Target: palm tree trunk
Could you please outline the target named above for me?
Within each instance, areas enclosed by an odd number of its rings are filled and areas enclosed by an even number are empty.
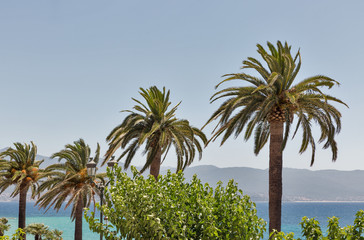
[[[274,230],[281,231],[281,212],[282,190],[282,153],[283,131],[283,122],[279,121],[270,121],[270,151],[269,158],[270,156],[269,165],[269,234]]]
[[[161,149],[159,146],[158,152],[157,152],[155,157],[151,164],[150,169],[150,174],[154,176],[157,181],[159,173],[160,172],[161,158]]]
[[[75,217],[75,238],[73,239],[78,240],[82,240],[82,229],[83,211],[83,201],[81,195],[77,203]]]
[[[27,189],[25,184],[21,184],[20,188],[19,201],[19,205],[18,222],[18,228],[24,229],[26,226],[26,203]],[[26,239],[26,235],[24,233],[23,238],[24,240]]]

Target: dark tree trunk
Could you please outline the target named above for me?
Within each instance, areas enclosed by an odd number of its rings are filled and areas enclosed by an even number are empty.
[[[279,121],[270,121],[270,151],[269,158],[270,156],[269,165],[269,234],[274,230],[281,231],[281,212],[282,190],[282,153],[283,131],[283,122]]]
[[[82,229],[83,211],[83,201],[81,197],[79,197],[79,199],[77,203],[75,215],[75,238],[73,239],[78,240],[82,240]]]
[[[26,203],[27,189],[25,184],[21,184],[20,188],[19,199],[19,204],[18,223],[18,228],[24,229],[26,226]],[[24,233],[23,238],[24,240],[26,239],[26,235]]]
[[[153,161],[150,166],[150,174],[154,176],[157,181],[159,173],[160,172],[161,158],[161,149],[160,147]]]
[[[35,240],[41,240],[40,235],[36,234],[35,236]]]

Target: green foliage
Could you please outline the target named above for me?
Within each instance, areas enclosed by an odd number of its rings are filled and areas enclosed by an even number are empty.
[[[207,184],[203,184],[195,175],[190,182],[185,182],[182,171],[175,174],[169,172],[164,176],[160,176],[156,182],[153,177],[145,178],[139,175],[135,168],[133,168],[134,178],[128,177],[118,166],[113,173],[108,170],[108,176],[110,180],[110,185],[105,192],[106,203],[102,208],[104,215],[108,217],[109,225],[101,225],[93,212],[89,214],[85,213],[86,220],[94,232],[103,232],[106,239],[216,239],[257,239],[262,238],[266,223],[263,219],[257,218],[255,205],[236,185],[232,180],[223,188],[221,181],[214,190]]]
[[[25,238],[22,236],[25,236],[25,232],[20,228],[18,228],[14,234],[13,234],[11,238],[8,236],[0,236],[0,240],[22,240]]]
[[[62,240],[63,238],[61,236],[63,232],[56,229],[52,230],[50,230],[48,226],[47,226],[42,223],[31,223],[24,229],[25,233],[29,234],[28,233],[38,237],[39,240],[43,239],[48,240]]]
[[[20,228],[18,228],[11,238],[8,236],[0,236],[0,240],[20,239],[24,239],[24,234],[31,234],[38,237],[37,239],[42,240],[40,239],[49,240],[63,240],[62,236],[63,232],[56,229],[52,230],[50,230],[48,226],[47,226],[42,223],[32,223],[28,225],[24,228],[24,230]],[[0,221],[6,220],[6,218],[1,218]],[[7,224],[8,228],[11,226]]]
[[[307,239],[317,240],[322,238],[322,232],[318,221],[314,218],[308,219],[310,218],[304,217],[303,217],[301,222],[302,234]]]
[[[3,217],[1,218],[0,219],[0,236],[3,236],[4,234],[4,232],[9,230],[10,226],[8,223],[8,222],[7,218]]]
[[[273,240],[294,240],[294,235],[293,233],[289,233],[287,234],[282,232],[278,232],[275,230],[273,230],[270,234],[270,239]]]
[[[40,239],[46,234],[47,234],[49,230],[48,226],[46,226],[42,223],[32,223],[28,225],[24,228],[24,230],[28,235],[28,233],[36,236],[36,235],[40,237]]]
[[[345,227],[339,227],[339,218],[335,217],[328,218],[327,232],[327,236],[324,236],[321,229],[320,224],[315,218],[311,218],[303,217],[300,224],[302,229],[302,233],[303,239],[310,240],[364,240],[364,235],[363,237],[364,229],[364,210],[359,210],[356,215],[353,226],[349,225]],[[278,240],[295,240],[293,233],[286,234],[282,232],[271,232],[271,239]],[[299,237],[298,240],[302,240]]]
[[[63,233],[64,232],[57,229],[52,229],[54,230],[48,231],[49,232],[45,235],[45,239],[54,240],[63,240],[62,235]]]

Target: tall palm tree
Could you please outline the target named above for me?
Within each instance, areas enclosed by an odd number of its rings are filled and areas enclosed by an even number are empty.
[[[118,148],[125,149],[119,157],[117,161],[126,156],[124,167],[128,167],[137,150],[145,144],[144,152],[147,156],[146,162],[141,172],[145,171],[150,166],[150,174],[157,179],[160,170],[160,166],[172,145],[175,147],[177,158],[177,171],[182,170],[193,162],[197,148],[200,160],[202,155],[202,148],[199,139],[204,143],[208,140],[202,131],[190,125],[188,121],[176,118],[175,113],[180,103],[176,105],[169,110],[171,103],[169,99],[170,91],[166,91],[164,87],[162,92],[157,87],[153,86],[146,90],[140,87],[140,93],[146,102],[145,104],[133,98],[137,105],[133,106],[135,111],[122,111],[130,113],[121,124],[113,129],[106,139],[109,143],[109,148],[105,156],[104,164],[115,152]],[[162,159],[164,153],[164,158]]]
[[[89,207],[91,202],[95,202],[95,193],[99,193],[91,178],[87,173],[86,165],[90,157],[90,147],[85,143],[83,139],[79,139],[81,140],[75,141],[73,145],[69,144],[65,145],[65,149],[53,154],[50,158],[58,158],[58,161],[65,160],[65,162],[51,165],[46,169],[53,172],[48,179],[41,184],[39,188],[41,191],[48,190],[35,202],[42,208],[47,208],[47,210],[52,206],[58,211],[66,201],[66,208],[71,205],[73,205],[71,214],[72,220],[75,220],[75,229],[74,240],[82,240],[82,230],[83,208]],[[100,148],[98,144],[94,161],[97,163],[99,159]],[[104,174],[98,174],[96,178],[103,178]]]
[[[45,171],[39,168],[40,164],[45,160],[36,161],[37,147],[32,141],[31,144],[14,143],[15,148],[9,148],[0,154],[1,161],[0,162],[0,193],[12,185],[15,185],[15,188],[11,195],[11,197],[19,196],[19,207],[18,228],[24,229],[26,220],[26,199],[28,190],[31,189],[32,194],[31,197],[34,198],[38,195],[37,188],[38,188],[40,179],[44,177],[46,173]]]
[[[221,145],[233,134],[236,138],[245,128],[244,140],[248,140],[254,132],[254,153],[258,154],[269,139],[270,143],[269,164],[269,232],[275,229],[280,231],[281,227],[282,170],[282,154],[287,142],[294,117],[297,118],[294,134],[301,128],[303,136],[299,152],[303,153],[310,145],[312,150],[311,167],[314,162],[316,146],[311,127],[312,122],[317,123],[322,131],[318,142],[324,142],[323,149],[331,148],[333,161],[337,160],[337,144],[334,138],[341,128],[341,113],[329,102],[334,102],[347,105],[340,100],[321,91],[321,86],[330,88],[340,83],[328,77],[320,75],[307,78],[297,83],[293,83],[301,67],[301,59],[299,50],[294,57],[291,56],[291,47],[287,43],[283,45],[279,40],[276,47],[268,42],[269,53],[258,43],[258,52],[265,62],[266,67],[256,59],[250,57],[244,61],[242,69],[254,69],[260,76],[258,77],[242,73],[224,75],[225,79],[216,86],[231,80],[241,80],[250,84],[246,86],[225,88],[215,93],[211,98],[211,102],[221,99],[226,99],[212,115],[206,124],[218,119],[217,127],[210,141],[215,139],[222,135]]]

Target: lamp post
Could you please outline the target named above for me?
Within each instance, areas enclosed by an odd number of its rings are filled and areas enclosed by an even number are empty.
[[[105,185],[101,182],[100,184],[95,183],[95,186],[99,189],[100,193],[100,223],[103,224],[103,214],[102,210],[103,202],[103,195],[105,187],[106,186],[108,185],[110,181],[108,181]],[[96,176],[96,162],[90,156],[90,161],[86,164],[87,170],[87,174],[93,178]],[[113,159],[116,157],[112,156],[110,160],[107,164],[107,166],[113,168],[116,162],[117,161]],[[100,240],[103,240],[103,232],[101,232],[100,235]]]

